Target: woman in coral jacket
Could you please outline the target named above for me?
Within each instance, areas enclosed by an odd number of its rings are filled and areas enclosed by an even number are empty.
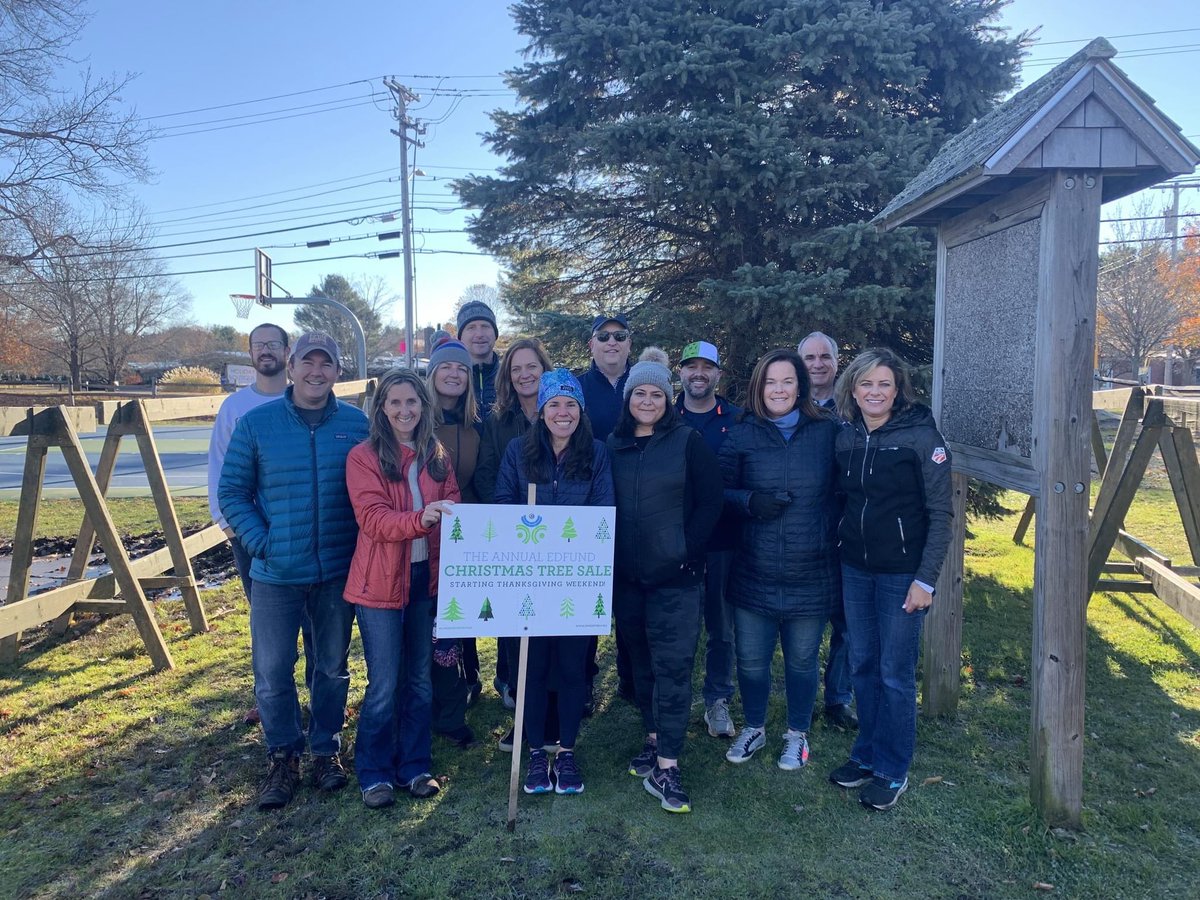
[[[440,520],[461,497],[449,455],[434,434],[434,418],[429,394],[422,379],[410,369],[395,369],[381,378],[367,440],[353,449],[347,458],[347,487],[360,530],[343,597],[355,605],[369,681],[360,714],[355,751],[356,772],[367,808],[381,808],[393,804],[395,787],[402,787],[420,799],[437,794],[439,787],[431,773],[432,633],[436,604]]]

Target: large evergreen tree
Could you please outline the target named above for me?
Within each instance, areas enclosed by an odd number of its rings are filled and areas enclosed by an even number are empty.
[[[479,211],[469,227],[475,242],[509,261],[505,302],[521,320],[535,323],[558,353],[579,342],[581,321],[601,309],[630,311],[640,343],[655,340],[672,349],[700,336],[719,342],[739,380],[762,351],[821,328],[854,345],[888,343],[922,362],[929,358],[932,327],[931,247],[913,228],[883,235],[866,223],[930,158],[944,140],[983,112],[1013,84],[1020,39],[1008,39],[991,26],[1005,0],[524,0],[512,7],[518,27],[529,39],[529,62],[507,74],[524,104],[517,112],[496,112],[487,142],[508,161],[497,177],[473,176],[456,185],[464,202]]]

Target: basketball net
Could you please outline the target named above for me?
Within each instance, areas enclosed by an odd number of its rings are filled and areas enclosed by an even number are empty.
[[[248,319],[251,310],[255,304],[257,297],[251,294],[235,294],[229,294],[230,299],[234,306],[236,314],[239,319]]]

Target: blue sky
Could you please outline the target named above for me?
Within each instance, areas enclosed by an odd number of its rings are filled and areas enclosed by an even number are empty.
[[[201,324],[231,321],[230,292],[252,292],[251,248],[270,247],[277,282],[294,294],[303,294],[326,273],[385,278],[398,296],[403,282],[400,260],[325,258],[400,249],[400,241],[381,242],[374,236],[399,226],[364,217],[399,209],[399,145],[382,76],[391,75],[423,97],[410,114],[430,124],[415,164],[427,174],[415,180],[414,227],[419,231],[415,261],[419,325],[448,319],[463,288],[478,282],[495,283],[499,267],[472,247],[461,232],[465,218],[448,186],[453,177],[494,169],[498,162],[482,145],[489,110],[512,104],[499,73],[521,63],[523,45],[501,0],[460,0],[454,3],[369,2],[315,3],[308,0],[166,4],[144,0],[92,0],[92,19],[74,51],[96,73],[137,73],[123,98],[161,131],[149,154],[157,177],[135,190],[164,244],[231,238],[221,243],[192,244],[161,251],[172,271],[241,268],[178,278],[192,296],[192,317]],[[1163,0],[1134,3],[1105,0],[1014,0],[1002,23],[1018,30],[1042,26],[1025,75],[1035,79],[1094,36],[1105,35],[1122,51],[1116,61],[1196,143],[1200,143],[1200,101],[1192,84],[1200,47],[1200,4]],[[285,308],[253,313],[251,321],[291,320]],[[330,224],[277,234],[249,235],[323,221]],[[1200,209],[1200,191],[1187,191],[1183,206]],[[304,243],[327,239],[331,246],[309,249]],[[1155,49],[1158,55],[1135,57],[1138,49]],[[220,255],[182,256],[228,250]]]

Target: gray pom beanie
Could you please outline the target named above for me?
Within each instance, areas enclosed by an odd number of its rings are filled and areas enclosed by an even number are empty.
[[[647,347],[641,354],[638,362],[631,368],[624,389],[623,399],[627,400],[636,387],[644,385],[652,385],[662,390],[669,400],[673,395],[669,365],[669,359],[665,351],[657,347]]]

